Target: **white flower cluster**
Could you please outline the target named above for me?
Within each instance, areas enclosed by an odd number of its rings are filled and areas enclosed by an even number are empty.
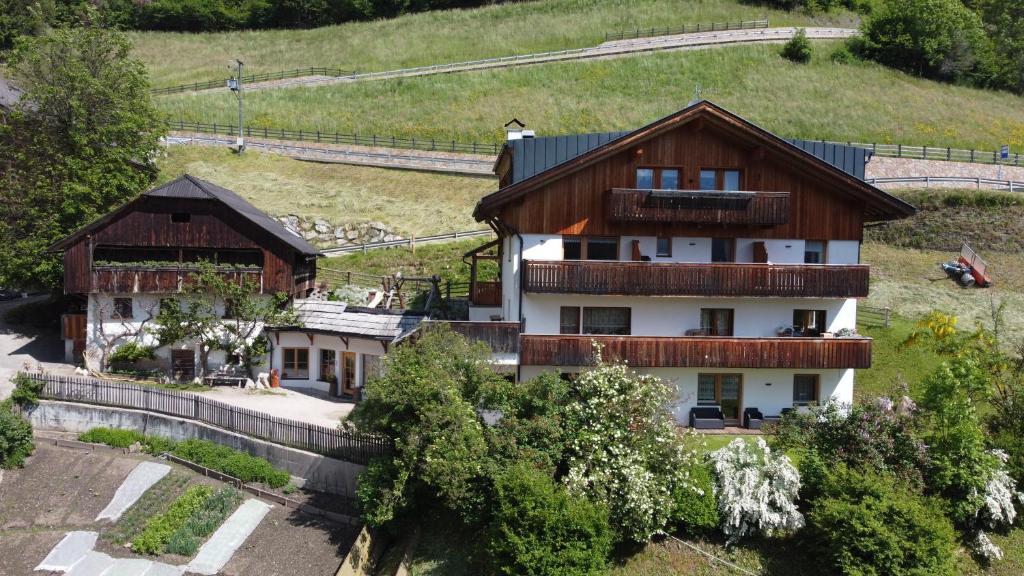
[[[674,508],[673,487],[687,484],[687,461],[694,456],[685,451],[667,407],[672,399],[672,390],[653,376],[632,374],[623,364],[602,364],[581,374],[573,383],[578,400],[568,407],[567,414],[571,429],[569,468],[565,481],[568,491],[607,503],[612,521],[625,537],[641,543],[663,530]]]
[[[796,530],[804,526],[804,517],[798,510],[795,503],[800,486],[799,473],[785,454],[774,454],[762,438],[757,438],[755,446],[749,445],[741,438],[736,438],[729,445],[710,454],[716,478],[716,492],[723,531],[731,544],[748,535],[757,534],[771,535],[775,533]]]
[[[984,496],[984,502],[976,514],[979,527],[994,529],[1005,525],[1008,526],[1014,523],[1017,513],[1014,504],[1014,499],[1024,503],[1024,493],[1019,492],[1015,482],[1008,473],[1006,466],[1009,457],[1003,450],[993,450],[989,452],[999,460],[999,465],[993,470],[992,475],[986,484]],[[992,542],[984,531],[979,529],[974,539],[971,543],[973,551],[976,555],[990,561],[1002,559],[1003,554],[1002,550]]]
[[[970,544],[974,554],[989,561],[1000,560],[1003,556],[1003,551],[997,545],[993,543],[984,531],[978,531],[975,537]]]

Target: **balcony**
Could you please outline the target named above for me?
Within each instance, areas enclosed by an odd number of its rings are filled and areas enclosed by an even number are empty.
[[[844,298],[867,297],[869,281],[869,267],[861,265],[799,265],[712,263],[668,263],[566,260],[562,261],[524,261],[523,289],[529,293],[665,296],[740,297],[801,297]]]
[[[97,264],[92,266],[90,277],[90,292],[129,293],[172,293],[181,291],[191,281],[190,277],[200,269],[194,265],[143,265],[119,264]],[[263,275],[261,267],[246,267],[234,266],[216,269],[221,277],[240,284],[247,280],[253,282],[263,290]]]
[[[487,307],[496,307],[501,306],[501,283],[497,281],[476,281],[471,283],[470,303],[476,306]]]
[[[488,345],[492,352],[496,354],[516,354],[519,349],[519,340],[520,326],[519,322],[453,321],[438,321],[431,324],[446,324],[455,332],[470,340],[483,342]]]
[[[769,226],[787,223],[789,218],[789,192],[696,191],[613,189],[610,193],[609,218],[614,221],[623,222],[756,225]]]
[[[603,345],[603,360],[625,361],[631,367],[755,368],[816,369],[868,368],[871,364],[871,338],[796,338],[670,337],[567,335],[522,335],[520,343],[520,364],[539,366],[585,366],[593,364],[593,342]]]

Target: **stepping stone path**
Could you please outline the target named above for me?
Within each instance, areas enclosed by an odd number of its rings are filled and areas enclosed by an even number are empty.
[[[171,468],[169,465],[151,462],[141,462],[132,471],[117,490],[110,503],[97,517],[97,521],[105,519],[115,521],[129,508],[151,487],[170,472]]]
[[[64,572],[68,570],[94,548],[98,536],[96,532],[77,531],[68,533],[51,551],[42,562],[34,570],[43,570]]]
[[[269,511],[271,507],[263,502],[254,499],[250,499],[243,503],[225,522],[198,551],[197,555],[186,568],[188,572],[206,575],[215,575],[225,566],[236,550],[240,547]]]

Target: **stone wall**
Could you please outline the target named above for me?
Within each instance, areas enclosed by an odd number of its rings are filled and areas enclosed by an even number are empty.
[[[1024,181],[1024,166],[1006,166],[933,160],[920,160],[901,158],[872,157],[866,167],[866,178],[933,176],[980,178],[1004,180]],[[886,183],[885,187],[900,186],[922,188],[926,185],[922,182],[895,185]],[[960,183],[941,183],[934,186],[965,188],[972,185]]]
[[[339,247],[385,241],[399,240],[403,237],[399,235],[382,222],[370,222],[339,224],[333,224],[322,218],[308,218],[295,215],[288,215],[278,218],[286,227],[300,235],[308,241],[320,247]]]

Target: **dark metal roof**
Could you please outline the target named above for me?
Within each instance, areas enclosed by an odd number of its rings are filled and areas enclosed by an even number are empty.
[[[527,138],[507,142],[506,147],[511,154],[512,162],[510,184],[514,184],[628,134],[633,131],[613,132]],[[843,145],[793,139],[783,139],[799,148],[862,180],[865,176],[865,165],[870,154],[867,149]]]
[[[250,221],[295,249],[307,255],[316,255],[319,251],[300,236],[286,228],[283,224],[259,210],[246,200],[234,192],[220,186],[186,174],[164,185],[146,192],[142,195],[148,197],[194,199],[211,199],[220,201]]]

